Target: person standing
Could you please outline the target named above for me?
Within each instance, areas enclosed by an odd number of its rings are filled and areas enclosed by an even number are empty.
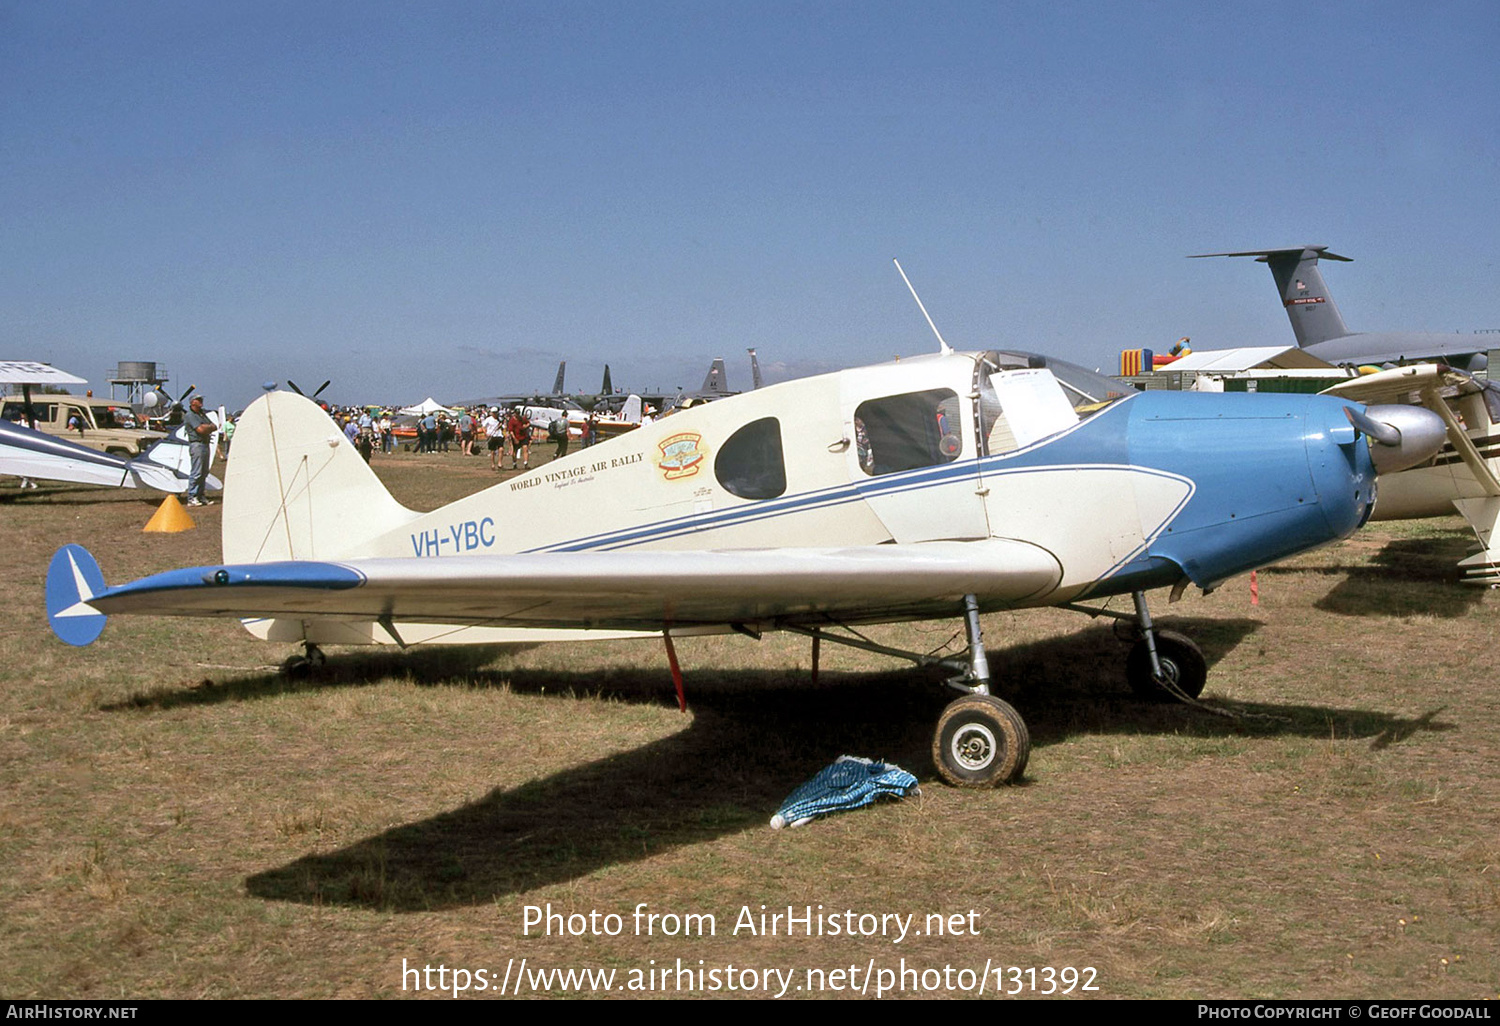
[[[210,445],[216,427],[203,411],[203,399],[201,395],[196,395],[191,399],[189,411],[184,415],[183,424],[186,429],[189,441],[190,475],[187,506],[203,506],[211,504],[204,494],[212,455]]]
[[[481,425],[487,440],[487,448],[491,461],[492,470],[499,472],[502,468],[502,461],[504,449],[504,430],[498,416],[498,408],[490,408]]]
[[[464,408],[460,412],[458,420],[458,429],[461,446],[460,451],[463,456],[473,456],[475,421],[468,409]]]
[[[518,406],[513,408],[507,424],[508,440],[510,444],[512,469],[517,469],[518,463],[521,469],[529,469],[530,421],[523,413],[522,408]]]

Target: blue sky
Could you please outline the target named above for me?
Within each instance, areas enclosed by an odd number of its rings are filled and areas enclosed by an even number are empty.
[[[1500,329],[1500,3],[1255,3],[521,2],[175,3],[0,0],[0,357],[44,359],[90,379],[100,393],[118,360],[155,360],[231,407],[248,403],[264,380],[322,382],[335,402],[449,400],[550,386],[558,360],[567,359],[571,388],[594,389],[607,361],[618,385],[650,389],[699,384],[711,358],[725,356],[733,385],[748,386],[747,346],[779,377],[932,351],[930,332],[890,262],[898,256],[950,344],[1034,349],[1113,371],[1121,347],[1166,347],[1185,334],[1201,347],[1292,342],[1267,270],[1248,261],[1185,261],[1187,253],[1317,243],[1356,259],[1324,270],[1351,329]]]

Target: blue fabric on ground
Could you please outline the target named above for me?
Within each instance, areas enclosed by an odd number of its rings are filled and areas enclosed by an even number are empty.
[[[883,762],[846,755],[842,756],[792,793],[772,818],[771,825],[774,829],[804,825],[819,816],[869,805],[881,796],[902,797],[917,790],[917,778],[903,769]]]

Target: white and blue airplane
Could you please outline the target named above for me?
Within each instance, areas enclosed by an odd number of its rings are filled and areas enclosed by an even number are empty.
[[[103,452],[5,420],[0,420],[0,474],[30,480],[45,480],[124,488],[148,488],[167,493],[183,494],[190,484],[190,457],[185,429],[181,428],[155,442],[140,456],[133,458]],[[210,474],[206,486],[211,490],[218,490],[222,483]]]
[[[1018,778],[1031,745],[1020,713],[989,693],[990,671],[978,616],[994,610],[1059,606],[1127,621],[1139,637],[1126,662],[1130,683],[1145,693],[1197,697],[1206,683],[1206,659],[1189,638],[1154,628],[1144,594],[1150,588],[1214,588],[1228,578],[1348,536],[1370,516],[1378,474],[1428,460],[1444,441],[1443,420],[1419,406],[1370,407],[1326,396],[1137,392],[1081,369],[1024,353],[950,351],[782,383],[692,409],[566,457],[426,514],[398,504],[321,409],[291,393],[267,393],[242,415],[226,477],[220,564],[174,570],[108,588],[92,556],[74,544],[58,550],[48,575],[49,618],[60,639],[81,646],[98,636],[109,613],[236,617],[258,638],[303,644],[309,662],[328,644],[417,645],[642,637],[663,638],[681,695],[672,638],[699,633],[793,631],[823,642],[846,644],[953,670],[949,684],[961,692],[937,724],[932,750],[939,774],[959,786],[988,786]],[[961,657],[941,658],[876,644],[851,631],[854,624],[961,617],[969,644]],[[1091,604],[1116,594],[1133,596],[1133,616]]]

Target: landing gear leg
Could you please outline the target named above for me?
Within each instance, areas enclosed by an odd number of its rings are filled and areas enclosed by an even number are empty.
[[[1132,688],[1142,697],[1157,700],[1173,698],[1180,700],[1194,700],[1201,694],[1206,683],[1207,663],[1203,653],[1192,640],[1177,632],[1156,629],[1151,619],[1144,592],[1133,592],[1137,623],[1142,635],[1127,656],[1126,668],[1127,678]]]
[[[979,606],[975,595],[965,595],[964,613],[968,647],[967,658],[940,657],[893,648],[859,637],[794,623],[776,623],[777,628],[810,636],[816,645],[822,639],[859,649],[910,660],[921,666],[941,666],[957,673],[945,683],[964,694],[946,708],[937,725],[932,746],[933,761],[942,779],[955,786],[973,788],[990,787],[1015,781],[1022,775],[1029,757],[1030,737],[1021,715],[1009,704],[989,693],[990,671],[979,622]]]
[[[932,750],[935,767],[946,782],[958,787],[983,788],[1011,782],[1021,777],[1029,757],[1029,733],[1021,716],[1012,706],[989,693],[990,671],[979,622],[977,598],[973,595],[965,595],[965,624],[969,650],[969,665],[966,673],[950,679],[948,685],[968,692],[945,709],[936,727]]]
[[[949,684],[963,690],[982,695],[988,695],[990,674],[978,617],[978,605],[976,597],[971,594],[965,596],[965,626],[969,649],[969,669],[967,674],[950,679]]]

